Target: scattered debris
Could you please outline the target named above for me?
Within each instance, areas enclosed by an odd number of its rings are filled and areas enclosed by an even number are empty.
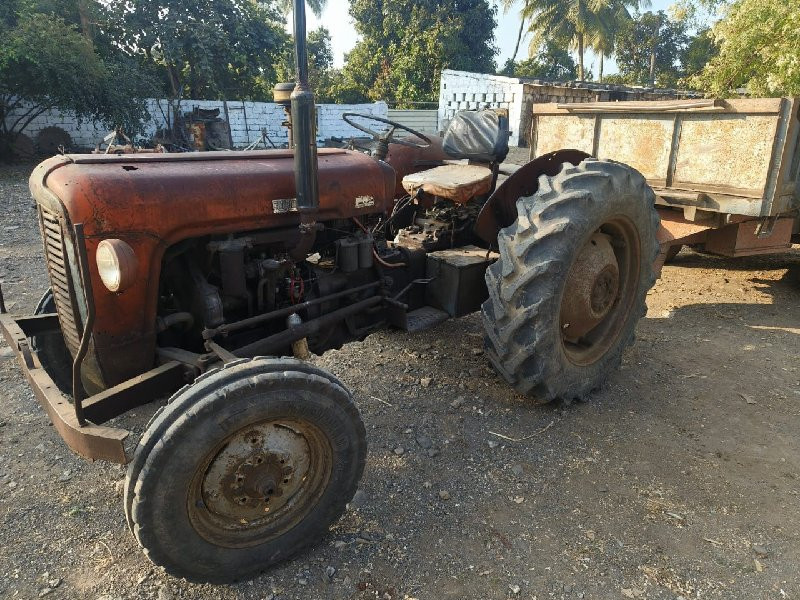
[[[496,436],[509,441],[516,442],[521,442],[541,434],[545,432],[549,429],[554,425],[554,421],[551,421],[548,425],[537,431],[521,438],[515,438],[511,437],[492,431],[488,431],[489,434]]]
[[[740,392],[739,394],[742,399],[749,405],[754,405],[758,403],[751,397],[745,394]]]

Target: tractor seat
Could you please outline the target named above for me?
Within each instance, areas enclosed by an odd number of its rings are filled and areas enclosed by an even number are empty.
[[[504,160],[508,152],[508,140],[509,134],[507,110],[484,109],[475,111],[460,111],[455,114],[444,133],[442,141],[443,150],[452,158],[468,161],[472,164],[447,164],[405,176],[402,181],[403,187],[412,196],[420,190],[431,195],[450,200],[456,203],[464,203],[477,196],[491,193],[494,178],[492,168]]]
[[[419,189],[430,195],[446,199],[459,204],[464,203],[476,196],[486,194],[491,191],[492,171],[487,167],[478,165],[460,164],[448,164],[408,175],[403,178],[402,183],[405,190],[413,197]]]

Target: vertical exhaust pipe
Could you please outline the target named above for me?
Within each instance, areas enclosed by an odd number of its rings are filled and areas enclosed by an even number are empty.
[[[305,0],[294,0],[293,20],[294,24],[295,58],[296,79],[295,86],[290,98],[291,104],[292,128],[294,151],[294,161],[297,207],[301,214],[301,228],[305,225],[313,225],[319,204],[317,147],[316,142],[316,125],[314,97],[308,82],[308,69]]]

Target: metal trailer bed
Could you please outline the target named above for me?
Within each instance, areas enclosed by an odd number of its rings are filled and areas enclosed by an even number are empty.
[[[533,104],[531,136],[531,158],[568,147],[605,159],[612,159],[632,166],[644,175],[655,192],[663,227],[659,234],[665,253],[684,244],[701,245],[708,251],[729,256],[771,253],[787,249],[798,232],[800,161],[800,98],[770,98],[763,99],[608,102],[572,104]]]

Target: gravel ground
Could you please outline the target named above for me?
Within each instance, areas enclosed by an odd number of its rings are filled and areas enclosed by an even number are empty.
[[[121,505],[123,467],[80,460],[66,449],[31,394],[6,346],[0,341],[0,598],[85,598],[96,600],[155,598],[293,599],[602,598],[800,598],[800,526],[800,441],[799,254],[729,260],[683,251],[665,271],[648,298],[649,313],[637,328],[638,340],[608,384],[587,402],[532,407],[496,378],[482,354],[480,318],[473,315],[412,336],[388,330],[314,360],[340,377],[352,389],[366,424],[370,447],[366,474],[353,504],[324,540],[256,580],[231,586],[196,585],[169,577],[149,563],[126,528]],[[26,178],[31,166],[0,167],[0,280],[13,313],[30,312],[47,284]],[[155,405],[119,420],[138,439]]]

